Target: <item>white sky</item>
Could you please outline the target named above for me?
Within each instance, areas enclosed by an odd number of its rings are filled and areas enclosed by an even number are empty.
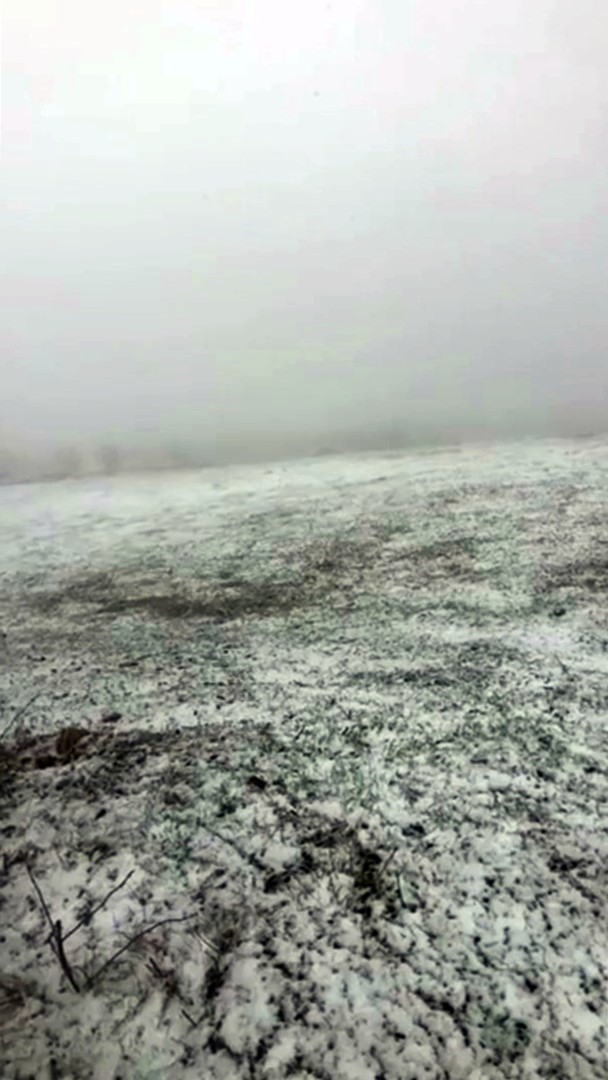
[[[3,339],[0,360],[0,428],[10,433],[127,438],[305,436],[316,438],[351,427],[470,425],[530,431],[608,420],[607,208],[608,8],[601,0],[512,0],[335,0],[302,4],[269,0],[128,0],[92,5],[73,0],[5,0],[3,26]]]

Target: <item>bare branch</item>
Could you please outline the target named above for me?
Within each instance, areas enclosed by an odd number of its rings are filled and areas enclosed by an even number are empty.
[[[61,920],[57,920],[55,924],[55,941],[57,954],[60,964],[65,975],[75,991],[79,993],[79,987],[74,976],[72,969],[68,961],[63,947],[62,928]]]
[[[381,864],[378,872],[379,876],[384,873],[395,856],[399,848],[395,847],[391,849]]]
[[[51,931],[51,939],[54,944],[55,940],[55,925],[52,918],[44,897],[36,880],[28,862],[25,863],[27,872],[38,897],[39,901],[48,923]]]
[[[165,925],[185,922],[195,917],[193,914],[188,916],[167,918],[145,927],[140,931],[128,939],[124,945],[108,958],[108,960],[95,972],[88,978],[87,985],[90,989],[96,980],[125,952],[137,941],[147,934],[160,927]]]
[[[123,887],[134,873],[132,868],[119,883],[111,889],[101,901],[89,912],[82,918],[63,936],[62,941],[65,942],[84,925],[88,925],[96,913],[101,910],[111,897]]]
[[[221,833],[210,826],[206,824],[205,830],[208,834],[212,835],[237,852],[240,857],[258,870],[267,871],[267,867],[260,858],[253,854],[248,853],[234,840],[225,836]]]
[[[62,926],[60,919],[54,922],[43,894],[36,880],[28,861],[25,864],[28,875],[35,890],[44,914],[51,929],[51,934],[48,940],[66,977],[75,991],[79,993],[79,988],[70,965],[63,949]]]
[[[183,1006],[180,1010],[182,1014],[190,1024],[193,1028],[197,1027],[197,1023],[187,1011]]]
[[[4,739],[9,731],[21,718],[40,695],[41,691],[38,691],[19,709],[14,714],[8,722],[0,734],[0,740]]]

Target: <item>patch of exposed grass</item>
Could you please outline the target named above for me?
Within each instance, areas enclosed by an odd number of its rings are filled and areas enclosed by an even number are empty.
[[[545,603],[556,604],[585,597],[592,599],[599,594],[608,592],[608,553],[600,552],[596,554],[590,554],[588,558],[581,558],[544,568],[537,578],[535,591],[536,597],[536,606],[542,607]]]
[[[53,614],[64,607],[83,608],[87,614],[92,607],[99,614],[116,615],[138,613],[166,620],[200,619],[227,622],[250,616],[264,617],[286,615],[293,611],[321,602],[332,592],[344,588],[354,572],[373,565],[382,537],[372,537],[359,541],[334,536],[286,551],[271,552],[265,562],[274,562],[272,577],[235,576],[233,562],[215,569],[213,578],[190,577],[186,586],[172,578],[131,575],[94,574],[75,578],[52,592],[36,591],[28,597],[29,605],[44,614]],[[261,555],[258,564],[265,565]]]
[[[478,544],[475,538],[464,536],[457,538],[440,540],[429,544],[400,550],[392,555],[392,560],[400,563],[402,568],[414,573],[421,582],[440,579],[475,581],[484,577],[484,573],[477,563]]]
[[[203,618],[219,621],[230,621],[252,615],[262,617],[270,615],[285,614],[310,602],[313,598],[306,582],[261,582],[231,581],[218,590],[212,586],[202,595],[189,596],[182,594],[147,594],[123,598],[117,597],[103,605],[103,611],[112,614],[120,614],[132,612],[142,612],[159,618],[172,619]]]

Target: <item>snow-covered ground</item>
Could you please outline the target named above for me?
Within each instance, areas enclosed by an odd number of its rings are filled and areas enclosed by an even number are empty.
[[[309,1080],[485,1080],[546,1077],[580,1080],[607,1076],[608,640],[608,440],[599,438],[399,454],[322,458],[298,463],[0,488],[0,722],[0,1077],[104,1080],[255,1078]],[[41,896],[63,945],[52,949]]]

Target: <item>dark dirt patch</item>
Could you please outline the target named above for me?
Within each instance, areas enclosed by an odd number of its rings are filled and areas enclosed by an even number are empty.
[[[396,686],[411,685],[426,687],[444,687],[453,685],[456,680],[455,676],[438,667],[425,667],[421,668],[370,671],[365,669],[352,672],[348,677],[348,684],[360,684],[374,686],[380,685],[388,687]]]
[[[102,609],[105,613],[116,614],[141,611],[157,617],[169,619],[204,618],[220,621],[230,621],[250,615],[265,616],[284,614],[313,601],[314,595],[308,582],[302,581],[280,583],[262,582],[231,581],[222,583],[219,588],[212,585],[205,594],[190,596],[175,594],[154,594],[125,598],[116,598],[103,605]]]
[[[296,873],[324,872],[329,874],[340,872],[347,875],[351,882],[350,909],[365,918],[371,917],[374,905],[380,904],[389,918],[394,914],[399,903],[394,877],[390,871],[391,853],[368,845],[360,840],[353,829],[341,822],[314,831],[303,838],[301,863],[294,869]]]
[[[492,684],[500,680],[501,669],[508,664],[521,663],[522,657],[518,650],[490,641],[473,641],[458,645],[450,646],[444,642],[442,662],[374,670],[357,669],[344,676],[348,685],[395,687],[412,687],[436,692],[442,696],[452,691],[460,698],[465,687],[468,696],[474,695],[476,687],[482,694]]]
[[[46,614],[52,614],[64,606],[80,607],[87,616],[92,608],[99,614],[117,615],[135,613],[143,613],[160,619],[181,619],[198,618],[219,621],[229,621],[250,615],[264,616],[287,613],[314,600],[316,591],[306,579],[282,582],[270,581],[255,582],[242,580],[201,582],[196,591],[188,593],[180,591],[146,591],[129,595],[119,580],[109,579],[102,584],[98,579],[83,579],[53,593],[29,596],[30,606]],[[128,590],[132,593],[133,584]]]
[[[462,667],[472,667],[476,669],[485,668],[494,669],[507,663],[511,664],[522,661],[523,655],[521,651],[500,642],[489,640],[477,640],[457,645],[444,647],[451,660]]]
[[[114,576],[105,574],[98,574],[86,575],[73,579],[60,588],[46,591],[40,590],[33,590],[27,597],[30,606],[43,613],[51,614],[64,605],[81,605],[101,604],[107,596],[112,594],[116,586]]]
[[[592,557],[587,560],[577,560],[555,568],[548,576],[548,580],[543,583],[543,591],[550,591],[571,589],[579,591],[604,592],[608,591],[608,555],[601,557]]]
[[[533,610],[544,610],[549,605],[553,617],[560,618],[566,614],[570,606],[578,601],[586,602],[596,597],[604,596],[608,591],[608,553],[602,552],[594,554],[585,559],[578,559],[559,565],[545,568],[539,573],[535,582]]]
[[[199,761],[217,762],[218,766],[230,767],[233,747],[252,737],[251,729],[199,728],[184,728],[179,731],[153,731],[134,729],[116,732],[109,726],[87,728],[67,727],[52,734],[25,736],[11,742],[0,743],[0,772],[1,794],[6,797],[9,793],[7,780],[15,780],[23,773],[35,774],[42,769],[57,769],[59,786],[68,794],[71,789],[80,796],[88,792],[92,795],[111,794],[123,784],[128,784],[148,760],[163,754],[169,755],[167,768],[162,771],[162,780],[170,787],[190,779]]]
[[[34,736],[21,738],[9,743],[0,744],[0,777],[4,781],[18,773],[70,764],[92,752],[97,742],[96,732],[74,726],[68,726],[51,735]]]
[[[79,577],[52,591],[32,591],[24,597],[30,607],[44,614],[52,614],[65,607],[71,607],[76,618],[80,615],[90,616],[91,609],[100,615],[143,614],[165,620],[206,619],[218,622],[227,622],[250,616],[265,617],[286,615],[293,611],[321,602],[335,590],[347,588],[354,570],[359,571],[373,564],[375,553],[384,541],[382,532],[359,540],[341,537],[330,537],[289,550],[280,549],[277,570],[272,578],[234,577],[234,566],[220,567],[213,578],[191,578],[183,587],[165,575],[141,577],[136,574],[99,574]]]
[[[481,579],[486,573],[477,565],[478,542],[469,536],[462,538],[440,541],[427,545],[399,551],[393,555],[393,560],[404,564],[414,572],[419,581],[433,581],[446,578],[472,581]]]
[[[352,849],[353,903],[353,909],[364,915],[370,915],[373,901],[383,899],[384,885],[382,878],[382,870],[383,858],[377,851],[364,848],[360,843],[355,843]]]

